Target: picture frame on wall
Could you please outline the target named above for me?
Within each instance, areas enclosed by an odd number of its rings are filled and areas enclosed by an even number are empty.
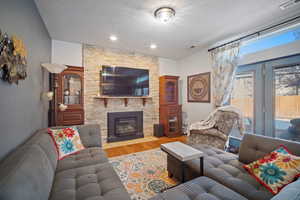
[[[192,102],[209,103],[211,102],[211,73],[209,72],[205,72],[207,73],[202,73],[194,75],[188,76],[187,79],[187,96],[188,102]]]

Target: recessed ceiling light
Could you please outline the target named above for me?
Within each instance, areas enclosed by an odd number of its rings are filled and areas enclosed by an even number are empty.
[[[117,41],[119,39],[114,35],[112,35],[108,38],[112,41]]]
[[[155,10],[154,15],[157,19],[163,23],[167,23],[170,22],[175,15],[175,10],[173,8],[167,7],[162,7]]]
[[[150,47],[152,49],[156,49],[157,47],[157,45],[155,44],[151,44]]]

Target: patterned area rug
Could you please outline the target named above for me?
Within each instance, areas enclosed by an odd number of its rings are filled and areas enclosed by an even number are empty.
[[[167,155],[159,149],[154,149],[148,151],[140,152],[117,157],[110,158],[110,161],[126,188],[130,195],[132,200],[147,200],[151,197],[160,192],[161,190],[174,185],[178,183],[168,177],[167,168]]]

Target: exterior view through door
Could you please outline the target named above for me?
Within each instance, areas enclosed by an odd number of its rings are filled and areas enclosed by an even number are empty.
[[[300,141],[300,132],[299,128],[300,120],[300,55],[297,55],[254,64],[239,66],[236,73],[233,92],[231,96],[230,103],[238,108],[243,112],[244,116],[245,132],[250,133],[258,134],[296,141]],[[232,131],[233,136],[239,136]]]

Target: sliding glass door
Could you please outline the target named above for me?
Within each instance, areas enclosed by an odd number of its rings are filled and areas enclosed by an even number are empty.
[[[242,111],[244,116],[245,132],[250,133],[263,135],[291,140],[300,141],[300,132],[299,128],[300,124],[300,56],[289,57],[250,65],[239,66],[237,72],[234,83],[234,87],[230,102],[234,106],[238,107]],[[233,135],[238,136],[233,131]]]
[[[268,111],[266,114],[266,135],[279,138],[297,141],[300,141],[300,73],[300,56],[295,56],[287,58],[281,59],[265,63],[266,73],[265,77],[266,87],[266,110]]]

